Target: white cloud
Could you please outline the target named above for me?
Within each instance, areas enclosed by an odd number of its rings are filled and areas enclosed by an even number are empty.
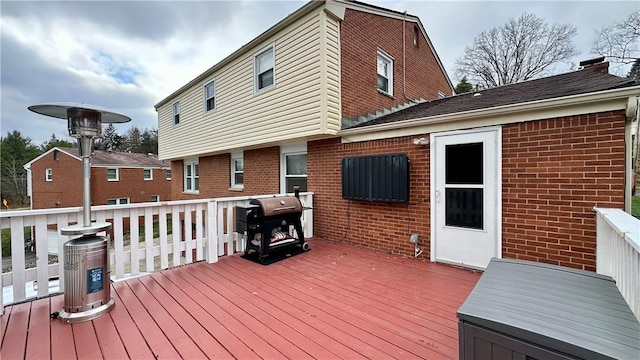
[[[123,133],[131,126],[142,128],[157,128],[157,117],[153,105],[303,5],[304,1],[202,1],[130,2],[124,1],[102,2],[4,2],[0,3],[1,36],[1,75],[0,130],[4,136],[8,131],[18,130],[39,144],[49,139],[52,132],[62,139],[67,135],[64,121],[49,119],[29,112],[26,107],[33,104],[57,101],[85,102],[114,109],[133,117],[131,125],[119,125],[118,131]],[[449,74],[453,77],[455,60],[480,31],[500,25],[524,12],[532,12],[550,22],[570,23],[579,28],[575,43],[581,53],[572,63],[589,58],[594,31],[624,18],[638,7],[636,1],[620,2],[532,2],[374,1],[373,4],[419,16]]]

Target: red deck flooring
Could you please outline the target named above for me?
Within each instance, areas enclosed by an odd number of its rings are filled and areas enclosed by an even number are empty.
[[[114,283],[111,290],[117,304],[110,313],[92,321],[70,325],[49,318],[49,314],[63,307],[62,295],[6,307],[2,318],[0,359],[124,359],[179,359],[221,358],[256,359],[344,359],[361,358],[384,359],[454,359],[458,357],[458,344],[456,312],[479,278],[479,273],[320,240],[311,240],[311,251],[265,266],[248,261],[238,255],[222,258],[215,264],[198,263]]]

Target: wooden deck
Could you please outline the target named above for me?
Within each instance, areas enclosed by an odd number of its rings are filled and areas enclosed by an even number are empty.
[[[117,304],[113,311],[93,321],[70,325],[49,318],[49,314],[63,307],[62,295],[6,307],[2,317],[0,359],[96,359],[151,358],[174,359],[219,358],[268,359],[289,358],[293,359],[410,358],[441,359],[458,357],[457,323],[455,313],[479,278],[479,273],[320,240],[311,240],[311,251],[267,266],[257,264],[237,256],[221,258],[217,264],[198,263],[114,283],[112,294]]]

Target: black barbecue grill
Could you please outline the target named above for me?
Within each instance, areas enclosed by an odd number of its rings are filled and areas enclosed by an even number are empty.
[[[305,242],[301,222],[301,217],[303,208],[298,196],[282,196],[276,197],[250,200],[250,205],[236,206],[236,231],[244,235],[246,240],[245,255],[257,254],[259,262],[264,262],[271,252],[287,250],[285,248],[299,246],[305,251],[309,250],[309,245]]]

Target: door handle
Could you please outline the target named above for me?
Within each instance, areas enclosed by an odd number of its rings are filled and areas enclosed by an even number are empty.
[[[440,198],[439,194],[439,190],[436,190],[435,193],[435,199],[436,203],[439,203],[439,198]]]

